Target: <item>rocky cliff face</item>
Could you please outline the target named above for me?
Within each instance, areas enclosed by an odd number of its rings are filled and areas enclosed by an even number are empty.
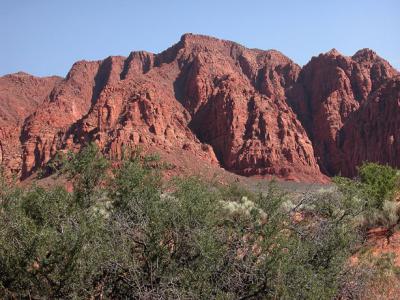
[[[15,74],[8,75],[0,78],[0,164],[3,165],[8,172],[18,173],[22,167],[22,150],[20,141],[21,131],[23,125],[26,118],[35,112],[48,97],[53,88],[63,79],[56,77],[37,78],[28,74],[20,72]]]
[[[363,161],[354,161],[343,149],[343,142],[338,139],[342,134],[342,128],[353,114],[357,112],[362,105],[385,83],[399,73],[388,63],[371,50],[367,49],[360,50],[352,57],[343,56],[337,50],[333,49],[327,53],[314,57],[301,71],[295,87],[289,101],[306,128],[310,138],[313,142],[314,150],[321,169],[326,175],[335,175],[340,173],[347,176],[353,175],[355,166],[359,165]],[[368,137],[364,141],[359,140],[353,141],[357,144],[368,142]],[[349,166],[343,167],[343,161],[348,162]],[[354,126],[365,126],[361,123]],[[390,100],[385,98],[385,102]]]
[[[109,57],[101,61],[76,63],[65,78],[39,78],[18,74],[0,78],[0,136],[0,161],[15,172],[20,169],[22,178],[27,177],[46,164],[57,151],[65,149],[78,149],[87,142],[94,141],[111,157],[120,158],[124,147],[138,146],[175,156],[187,155],[205,163],[243,175],[273,175],[292,180],[326,181],[324,173],[330,175],[340,172],[353,176],[355,166],[366,159],[382,161],[397,165],[396,152],[398,150],[395,106],[399,100],[396,77],[397,73],[388,63],[369,50],[361,50],[352,57],[344,57],[334,50],[314,58],[302,69],[278,51],[249,49],[235,43],[204,36],[187,34],[175,45],[160,54],[133,52],[127,57]],[[382,153],[370,154],[365,145],[369,141],[357,122],[370,122],[373,113],[384,122],[370,127],[367,132],[387,146],[390,156]],[[20,81],[18,87],[10,78],[30,78]],[[370,104],[380,102],[382,106]],[[385,137],[379,136],[384,131]]]
[[[343,159],[340,161],[339,170],[347,176],[355,176],[357,171],[355,167],[365,161],[378,162],[398,167],[400,166],[400,75],[384,83],[371,94],[368,98],[352,116],[348,120],[343,127],[338,137],[338,143],[343,152]]]

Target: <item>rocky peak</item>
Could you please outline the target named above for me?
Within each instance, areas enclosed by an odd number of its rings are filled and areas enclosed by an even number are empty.
[[[344,125],[349,119],[372,94],[386,81],[396,75],[395,70],[389,64],[370,49],[362,49],[351,57],[343,56],[336,49],[330,51],[313,58],[303,68],[298,78],[296,91],[289,101],[306,128],[311,139],[322,170],[327,174],[332,175],[337,174],[343,170],[341,163],[343,159],[338,138]]]
[[[18,78],[25,77],[35,77],[33,76],[32,75],[22,71],[20,71],[15,73],[7,75],[6,76]]]
[[[373,61],[377,59],[384,60],[378,56],[376,52],[368,48],[363,48],[365,49],[358,50],[352,57],[352,59],[358,62],[363,61],[370,60],[368,61]]]
[[[133,51],[124,62],[123,71],[121,72],[120,79],[124,79],[128,77],[131,77],[135,75],[147,73],[154,65],[155,59],[155,54],[149,52],[143,51]]]
[[[330,56],[337,56],[342,55],[337,49],[333,48],[332,49],[325,54],[325,55]]]
[[[244,49],[244,47],[236,42],[220,39],[213,37],[197,34],[187,33],[182,35],[179,43],[186,49],[204,49],[213,51],[214,50],[218,50],[222,48],[228,48],[235,47],[239,48]]]
[[[377,72],[382,73],[377,76],[384,76],[387,78],[392,77],[400,73],[391,66],[389,62],[388,62],[371,49],[366,48],[358,51],[352,56],[353,61],[357,62],[365,68],[371,69],[375,69]]]
[[[222,42],[223,40],[213,37],[199,34],[187,33],[186,33],[181,36],[180,41],[183,45],[188,46],[192,44],[209,44]]]

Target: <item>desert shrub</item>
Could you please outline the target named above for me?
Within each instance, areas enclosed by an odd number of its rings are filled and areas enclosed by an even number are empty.
[[[82,149],[80,153],[77,155],[72,152],[68,152],[63,158],[62,163],[63,167],[60,171],[66,175],[68,179],[73,181],[74,185],[74,196],[76,201],[83,207],[90,207],[93,203],[99,197],[98,193],[101,189],[103,182],[107,177],[107,171],[109,167],[109,163],[105,157],[100,153],[96,144],[92,143]]]
[[[286,298],[305,299],[331,299],[337,294],[346,264],[349,257],[357,248],[361,241],[360,237],[354,225],[354,219],[359,213],[358,207],[334,191],[324,191],[304,194],[298,204],[291,208],[291,212],[294,217],[292,221],[292,230],[296,235],[294,251],[290,257],[289,272],[288,285],[293,287],[293,292]]]
[[[73,297],[87,297],[91,292],[91,284],[90,280],[100,269],[102,260],[107,248],[107,243],[104,242],[105,228],[105,223],[103,218],[90,209],[81,209],[69,194],[62,188],[55,188],[50,190],[34,187],[27,191],[19,193],[17,197],[11,197],[1,204],[0,223],[0,294],[4,297],[60,298]]]
[[[395,190],[398,184],[399,179],[399,175],[397,170],[389,166],[380,165],[375,163],[364,163],[359,169],[359,175],[360,181],[363,185],[363,189],[369,198],[368,205],[378,209],[383,209],[384,201],[388,199],[392,200]]]
[[[305,225],[302,231],[294,230],[289,212],[282,207],[287,197],[272,184],[266,192],[255,194],[234,185],[227,188],[212,186],[196,178],[177,179],[163,186],[159,174],[142,159],[137,156],[125,161],[120,168],[115,170],[113,178],[110,182],[108,194],[114,206],[109,219],[114,251],[114,255],[98,280],[102,294],[112,298],[125,298],[133,294],[139,298],[178,298],[183,299],[216,298],[231,299],[244,298],[307,298],[318,295],[323,298],[330,298],[337,290],[337,280],[348,246],[334,226],[316,233]],[[331,242],[324,247],[326,241]]]
[[[122,161],[113,170],[94,145],[89,145],[77,154],[69,153],[56,163],[60,173],[73,183],[74,189],[70,194],[62,187],[47,189],[33,186],[26,189],[18,188],[9,182],[1,181],[0,202],[0,297],[5,298],[56,298],[159,299],[163,298],[192,299],[330,299],[336,296],[343,282],[346,263],[349,257],[362,242],[358,233],[358,219],[372,203],[366,195],[389,195],[391,190],[383,188],[393,181],[385,175],[378,181],[371,180],[369,168],[360,181],[337,179],[339,191],[307,194],[297,203],[291,204],[285,194],[272,183],[263,192],[253,193],[237,185],[224,187],[192,177],[163,182],[159,168],[163,165],[157,156],[146,156],[136,151],[126,152]],[[374,210],[380,208],[373,203]]]
[[[96,198],[100,193],[98,185],[105,174],[106,161],[99,154],[95,146],[91,145],[77,155],[70,154],[64,171],[67,176],[74,179],[75,188],[73,193],[69,193],[62,187],[57,187],[46,189],[34,186],[23,190],[11,184],[7,184],[7,189],[2,190],[0,208],[0,296],[8,298],[85,298],[94,293],[93,278],[102,271],[102,267],[111,252],[108,246],[109,236],[106,226],[108,222],[104,215],[99,208],[101,203]]]
[[[370,258],[370,264],[374,271],[374,276],[366,283],[368,283],[361,297],[372,299],[397,299],[400,292],[400,271],[399,267],[395,265],[396,253],[384,253],[379,256]]]
[[[363,192],[366,196],[367,200],[367,209],[366,220],[370,226],[381,225],[390,228],[397,225],[399,221],[399,205],[395,198],[399,188],[399,176],[398,171],[388,166],[383,166],[372,163],[363,165],[360,169],[360,180],[363,185]]]
[[[400,271],[395,262],[395,253],[387,253],[375,254],[371,253],[371,249],[364,252],[366,253],[360,253],[358,256],[357,262],[350,266],[346,266],[341,282],[340,292],[338,296],[339,299],[397,299],[400,291]]]
[[[373,163],[364,163],[359,169],[359,177],[354,180],[340,177],[333,179],[345,199],[350,203],[352,202],[361,210],[360,217],[360,225],[366,229],[377,226],[383,226],[391,228],[399,223],[399,206],[396,198],[399,188],[399,174],[397,170],[388,166],[384,166]]]

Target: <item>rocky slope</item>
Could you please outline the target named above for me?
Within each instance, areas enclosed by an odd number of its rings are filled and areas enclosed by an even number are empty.
[[[101,61],[81,61],[74,64],[66,78],[36,78],[22,73],[0,77],[0,160],[6,168],[26,178],[47,163],[61,149],[78,149],[87,142],[94,141],[113,158],[121,157],[124,147],[138,146],[176,158],[174,162],[179,166],[180,157],[187,156],[193,160],[193,170],[199,165],[218,166],[241,175],[274,175],[287,179],[311,181],[326,181],[326,175],[338,174],[354,175],[355,167],[365,159],[386,162],[398,166],[398,119],[396,115],[399,100],[397,71],[370,50],[361,50],[352,57],[345,57],[334,50],[313,58],[303,69],[278,51],[249,49],[235,43],[199,35],[185,34],[178,43],[161,53],[133,52],[127,57],[109,57]],[[380,148],[371,154],[369,135]],[[364,132],[360,125],[366,122],[370,125]]]

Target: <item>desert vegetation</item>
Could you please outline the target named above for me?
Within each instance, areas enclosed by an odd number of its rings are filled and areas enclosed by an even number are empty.
[[[73,192],[68,192],[63,185],[44,189],[35,183],[25,188],[4,177],[0,181],[0,297],[6,299],[287,299],[330,299],[363,298],[368,290],[375,289],[378,281],[397,280],[398,272],[390,255],[372,258],[363,247],[369,230],[376,227],[386,228],[388,241],[399,224],[398,190],[399,173],[392,168],[375,164],[364,164],[359,170],[359,177],[355,179],[334,178],[335,188],[306,194],[296,200],[278,188],[273,182],[258,192],[251,192],[238,185],[224,186],[194,177],[165,180],[162,176],[163,165],[156,156],[146,156],[137,151],[126,151],[122,162],[110,162],[100,153],[95,145],[89,145],[79,153],[62,155],[48,165],[47,170],[73,183]],[[350,264],[350,258],[360,252],[358,264]]]

